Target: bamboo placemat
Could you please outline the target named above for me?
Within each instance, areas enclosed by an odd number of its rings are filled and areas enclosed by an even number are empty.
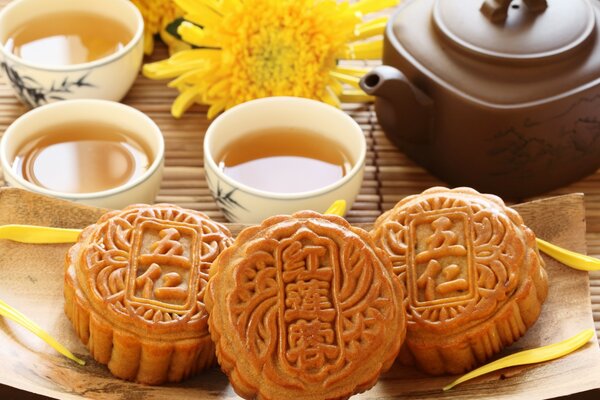
[[[201,210],[217,220],[226,221],[211,196],[204,176],[202,146],[203,136],[209,124],[205,107],[194,106],[178,121],[170,115],[170,106],[176,95],[176,91],[166,87],[166,82],[152,81],[140,76],[123,102],[144,112],[158,124],[164,134],[166,145],[165,172],[157,201],[175,203],[184,207]],[[429,187],[444,184],[407,158],[387,140],[377,121],[372,105],[346,104],[342,108],[358,122],[364,131],[368,147],[366,171],[361,190],[354,206],[347,216],[350,222],[371,222],[385,210],[407,195],[418,193]],[[594,174],[572,185],[550,192],[547,196],[577,192],[585,192],[588,253],[600,257],[600,169]],[[16,100],[4,76],[0,76],[0,133],[4,132],[8,126],[27,109]],[[600,273],[592,273],[590,277],[592,306],[597,332],[600,337]],[[153,61],[167,58],[166,47],[158,45],[153,56],[144,61]],[[0,169],[0,186],[5,184]],[[0,0],[0,8],[10,1]],[[357,62],[364,66],[367,62]]]

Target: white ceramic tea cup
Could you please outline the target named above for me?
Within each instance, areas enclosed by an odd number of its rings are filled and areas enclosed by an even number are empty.
[[[164,162],[164,138],[159,128],[148,116],[132,107],[119,103],[103,100],[81,99],[63,101],[39,107],[24,114],[12,123],[5,132],[0,141],[0,163],[6,180],[10,185],[46,195],[57,197],[93,206],[115,209],[121,209],[128,205],[138,203],[153,204],[160,187]],[[140,176],[123,185],[104,191],[89,193],[64,193],[46,189],[28,181],[15,172],[13,165],[18,152],[26,142],[39,135],[40,130],[56,125],[62,125],[68,123],[95,123],[115,126],[131,135],[134,140],[141,144],[151,152],[152,161],[148,169]]]
[[[336,200],[341,199],[347,201],[347,209],[350,209],[361,187],[364,172],[366,152],[366,143],[363,131],[353,119],[341,110],[321,102],[302,98],[290,97],[270,97],[247,102],[232,108],[221,115],[209,126],[204,139],[204,157],[205,173],[209,188],[217,203],[230,222],[249,223],[257,223],[270,216],[280,214],[290,214],[297,211],[307,209],[323,212]],[[322,135],[337,145],[351,160],[352,166],[349,172],[338,181],[313,191],[293,193],[279,193],[263,191],[243,184],[224,174],[215,160],[229,144],[243,136],[257,131],[274,128],[287,128],[308,130]]]
[[[16,95],[26,106],[35,107],[61,100],[83,98],[92,98],[119,101],[126,95],[138,74],[143,56],[143,40],[144,22],[141,14],[130,0],[14,0],[0,11],[0,68],[10,83]],[[82,12],[95,14],[115,21],[131,29],[132,38],[127,44],[114,53],[91,62],[62,66],[45,65],[28,61],[13,54],[6,45],[10,35],[29,21],[49,15],[48,24],[53,23],[52,16],[63,12]]]

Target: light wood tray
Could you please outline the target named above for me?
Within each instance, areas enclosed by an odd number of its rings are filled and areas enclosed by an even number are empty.
[[[214,398],[237,398],[225,376],[216,368],[178,385],[152,387],[126,382],[111,376],[106,367],[95,362],[76,336],[63,310],[63,274],[65,253],[70,245],[29,245],[0,240],[0,298],[22,311],[86,361],[87,365],[82,367],[59,355],[29,332],[8,320],[0,319],[0,383],[15,388],[56,398],[95,398],[104,400],[129,398],[128,393],[137,399]],[[440,389],[454,377],[433,378],[397,365],[385,374],[374,388],[355,397],[365,399],[407,398],[422,399],[477,399],[492,394],[497,398],[526,399],[555,397],[600,387],[600,350],[595,338],[574,354],[552,362],[502,371],[462,385],[446,393]],[[551,259],[545,258],[550,281],[550,292],[539,320],[527,334],[503,354],[556,342],[593,326],[587,274],[573,270]],[[542,238],[575,251],[585,252],[585,223],[583,197],[580,193],[530,202],[515,206],[529,226]],[[94,222],[104,211],[13,189],[0,189],[0,224],[19,223],[61,227],[81,228]],[[230,225],[233,232],[237,233],[243,225]],[[8,393],[12,399],[19,391],[13,390]]]

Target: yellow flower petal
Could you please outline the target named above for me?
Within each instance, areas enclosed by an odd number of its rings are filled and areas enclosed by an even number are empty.
[[[7,239],[23,243],[36,243],[40,244],[59,243],[75,243],[82,231],[81,229],[69,229],[38,226],[12,224],[14,225],[4,225],[0,226],[0,239]]]
[[[168,83],[167,86],[171,88],[176,88],[181,91],[190,86],[193,85],[193,81],[197,78],[201,78],[206,75],[206,71],[203,69],[192,69],[182,74],[175,79]]]
[[[190,45],[178,39],[172,35],[163,28],[160,32],[160,36],[163,42],[168,45],[169,49],[169,54],[172,55],[176,54],[182,51],[188,50],[192,47]]]
[[[219,1],[215,0],[174,0],[178,7],[180,7],[187,14],[194,13],[199,14],[202,6],[204,8],[208,7],[216,11],[219,9]]]
[[[353,86],[357,88],[360,88],[359,84],[360,78],[356,76],[342,73],[334,71],[330,71],[330,76],[342,82]]]
[[[362,0],[355,3],[350,6],[352,10],[360,12],[366,14],[382,10],[386,8],[393,7],[397,6],[400,2],[399,0]]]
[[[183,9],[186,13],[195,14],[199,14],[202,6],[207,7],[218,13],[222,15],[238,11],[244,5],[238,0],[175,0],[178,6]]]
[[[223,13],[230,13],[239,11],[243,6],[242,2],[238,0],[222,0],[220,3],[218,10]]]
[[[39,337],[57,351],[80,365],[85,365],[85,361],[80,359],[45,331],[37,324],[22,313],[1,300],[0,301],[0,315],[12,320],[30,331]]]
[[[226,93],[227,94],[230,88],[230,82],[228,78],[222,78],[206,92],[208,97],[213,97],[217,98],[222,97],[227,97]]]
[[[195,24],[200,25],[204,27],[212,27],[217,25],[221,23],[222,19],[221,15],[209,8],[206,8],[204,12],[200,13],[186,14],[185,17],[186,20],[194,23]]]
[[[178,34],[182,37],[183,40],[193,45],[200,47],[219,47],[219,42],[206,33],[205,29],[199,27],[193,24],[184,21],[177,29]]]
[[[482,375],[505,368],[522,365],[544,362],[556,359],[572,353],[588,343],[595,335],[594,329],[587,329],[571,337],[560,342],[536,348],[515,353],[487,364],[468,373],[443,388],[446,391],[461,383]]]
[[[370,29],[372,26],[377,25],[386,24],[389,20],[389,16],[384,16],[374,18],[356,25],[355,31],[360,32],[366,29]]]
[[[345,90],[340,96],[340,101],[348,103],[360,103],[373,102],[375,98],[366,94],[361,90]]]
[[[172,115],[176,118],[180,118],[187,109],[194,103],[195,99],[198,94],[198,88],[189,88],[181,93],[175,100],[173,104],[171,109]]]
[[[356,37],[358,39],[364,39],[378,35],[383,34],[388,23],[389,17],[385,16],[385,17],[378,18],[367,23],[359,25],[355,31]]]
[[[329,82],[328,87],[330,87],[336,95],[337,96],[339,97],[343,91],[343,85],[339,81],[332,77]]]
[[[225,103],[227,103],[223,100],[220,101],[215,103],[210,106],[207,116],[209,120],[213,119],[220,113],[225,109]]]
[[[383,49],[383,41],[371,41],[371,42],[351,44],[347,45],[346,49],[344,53],[344,57],[350,59],[379,59],[382,57]]]
[[[153,35],[150,31],[145,31],[144,34],[144,52],[147,56],[148,55],[152,54],[154,47],[154,40]]]
[[[361,77],[365,75],[373,69],[371,68],[366,68],[350,67],[344,66],[346,67],[339,66],[334,69],[334,71],[344,74],[360,77]]]
[[[338,97],[330,87],[326,87],[325,95],[322,101],[335,107],[340,107],[341,105],[340,100]]]
[[[209,49],[205,48],[203,49],[192,49],[180,52],[174,55],[169,59],[169,63],[175,64],[178,63],[184,63],[196,61],[200,59],[211,60],[220,57],[220,49]]]
[[[202,67],[206,65],[206,60],[201,59],[192,62],[172,64],[168,62],[168,60],[149,64],[145,64],[142,70],[144,76],[153,79],[167,79],[176,77],[192,69]]]

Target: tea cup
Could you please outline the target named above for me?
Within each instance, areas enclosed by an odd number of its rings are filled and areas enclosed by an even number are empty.
[[[294,97],[270,97],[250,101],[236,106],[224,112],[209,127],[204,138],[204,166],[208,186],[215,200],[228,220],[232,222],[245,223],[257,223],[272,215],[292,213],[299,210],[308,209],[323,212],[337,199],[346,200],[349,210],[361,188],[364,172],[366,153],[366,143],[363,131],[351,117],[339,109],[318,101]],[[338,180],[315,190],[293,193],[270,192],[252,187],[240,182],[225,174],[219,166],[216,158],[231,144],[238,139],[255,132],[275,128],[287,128],[311,131],[326,138],[328,143],[333,143],[347,155],[352,165],[348,172]]]
[[[15,0],[6,5],[0,12],[0,66],[16,95],[22,103],[31,107],[35,107],[61,100],[81,98],[92,98],[119,101],[124,97],[137,77],[143,57],[143,39],[144,23],[141,13],[130,0]],[[131,40],[121,48],[109,55],[90,62],[60,66],[32,62],[16,55],[7,47],[6,43],[10,35],[29,21],[46,16],[50,18],[63,12],[81,12],[94,14],[114,21],[129,28],[132,34]],[[49,19],[48,24],[54,23]]]
[[[92,206],[115,209],[120,209],[128,205],[138,203],[153,204],[160,187],[164,162],[164,138],[158,126],[145,114],[129,106],[112,101],[88,99],[78,99],[59,102],[42,106],[25,113],[10,125],[0,140],[0,162],[6,182],[12,186],[51,196],[73,201]],[[129,134],[131,138],[148,149],[151,161],[149,167],[140,175],[124,184],[106,190],[88,193],[67,193],[50,190],[32,183],[15,170],[14,163],[20,149],[27,143],[38,136],[42,127],[59,126],[74,123],[112,125]]]

